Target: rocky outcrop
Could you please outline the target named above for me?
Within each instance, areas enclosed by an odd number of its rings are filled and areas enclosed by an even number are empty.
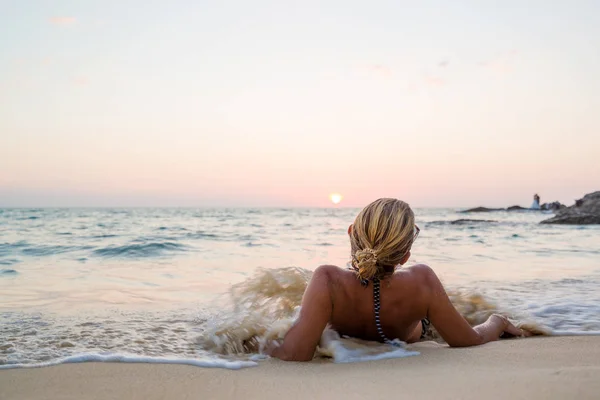
[[[460,211],[462,213],[480,213],[485,212],[508,211],[555,211],[567,208],[566,206],[557,201],[555,202],[542,204],[539,209],[525,208],[517,205],[506,208],[496,208],[478,207]]]
[[[583,198],[576,201],[575,205],[558,210],[554,217],[540,222],[543,224],[569,224],[573,225],[596,224],[600,224],[600,191],[593,192],[595,193],[586,194]]]
[[[498,222],[494,220],[490,220],[470,219],[459,219],[457,220],[451,221],[450,224],[455,225],[471,224],[478,223],[494,223]]]
[[[479,207],[475,207],[477,208],[473,208],[466,210],[461,211],[461,213],[465,213],[482,212],[490,212],[499,211],[503,211],[506,209],[500,208],[493,208]]]
[[[556,211],[566,208],[567,206],[557,201],[555,202],[549,203],[545,203],[541,205],[541,210],[545,210]]]
[[[510,211],[516,211],[529,210],[529,209],[516,205],[514,206],[509,207],[505,210]]]
[[[460,213],[481,213],[486,212],[509,211],[549,211],[547,210],[555,211],[565,208],[567,207],[557,202],[554,203],[545,203],[538,209],[534,209],[522,207],[517,205],[506,208],[496,208],[478,207],[460,211]]]

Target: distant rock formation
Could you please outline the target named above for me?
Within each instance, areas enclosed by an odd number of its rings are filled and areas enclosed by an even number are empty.
[[[490,212],[499,211],[503,211],[506,209],[500,208],[493,208],[479,207],[475,207],[477,208],[473,208],[466,210],[461,211],[461,213],[483,212]]]
[[[516,211],[529,210],[529,209],[516,205],[514,206],[509,207],[505,210],[510,211]]]
[[[494,220],[490,220],[470,219],[459,219],[457,220],[451,221],[450,224],[455,225],[471,224],[478,223],[494,223],[498,222]]]
[[[570,224],[574,225],[595,224],[600,224],[600,191],[596,191],[596,192],[585,195],[582,199],[576,200],[575,205],[566,208],[560,209],[554,217],[540,222],[543,224]]]
[[[485,212],[508,211],[555,211],[560,210],[567,207],[559,202],[554,202],[552,203],[545,203],[540,206],[540,208],[534,209],[522,207],[517,205],[506,208],[496,208],[478,207],[460,211],[462,213],[480,213]]]
[[[425,224],[430,225],[436,226],[441,225],[465,225],[486,224],[490,224],[497,223],[497,220],[475,219],[459,219],[455,220],[440,220],[432,221]]]
[[[550,203],[545,203],[541,205],[541,210],[545,210],[556,211],[566,208],[567,206],[557,201]]]

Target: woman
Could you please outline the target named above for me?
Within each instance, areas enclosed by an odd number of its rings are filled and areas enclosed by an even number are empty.
[[[350,238],[352,258],[351,268],[344,269],[331,265],[320,266],[314,273],[303,297],[299,318],[286,335],[281,345],[272,342],[266,353],[283,360],[300,361],[311,360],[327,323],[340,334],[357,338],[391,343],[390,338],[410,343],[418,341],[424,333],[430,321],[444,340],[452,347],[463,347],[479,345],[496,340],[504,333],[515,336],[523,336],[527,333],[517,328],[503,316],[493,315],[483,324],[471,327],[451,303],[440,281],[432,269],[422,264],[396,271],[397,267],[405,264],[410,257],[411,247],[419,232],[419,228],[415,225],[413,212],[407,204],[397,199],[384,198],[371,203],[360,212],[348,230]]]

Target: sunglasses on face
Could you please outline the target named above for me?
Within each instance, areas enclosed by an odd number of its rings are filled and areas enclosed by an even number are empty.
[[[420,231],[420,228],[415,224],[414,230],[413,243],[414,243],[419,235]]]

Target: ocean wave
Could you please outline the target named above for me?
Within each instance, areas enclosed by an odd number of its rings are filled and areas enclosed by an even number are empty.
[[[242,282],[231,287],[229,292],[233,306],[233,311],[217,315],[206,323],[196,341],[204,350],[223,355],[258,354],[269,341],[283,339],[299,314],[302,297],[312,275],[311,271],[301,268],[289,267],[277,269],[259,269],[253,276]],[[330,357],[336,362],[349,362],[408,356],[417,354],[402,348],[395,352],[397,348],[380,343],[348,338],[340,338],[339,334],[328,327],[323,333],[316,355]],[[508,312],[499,310],[496,305],[481,294],[471,291],[457,289],[447,291],[451,302],[471,326],[483,323],[491,314],[500,313],[513,316]],[[552,332],[542,325],[531,321],[524,320],[518,325],[536,335],[548,335]],[[427,339],[442,342],[441,336],[432,326]]]
[[[11,254],[12,249],[12,245],[9,243],[0,243],[0,256],[8,255]]]
[[[120,235],[114,234],[101,234],[97,235],[89,236],[90,239],[97,239],[112,238],[117,237]]]
[[[12,259],[8,258],[10,259],[0,259],[0,265],[3,265],[8,266],[16,264],[20,262],[20,260],[16,259]]]
[[[27,247],[29,245],[27,241],[22,240],[17,242],[11,243],[6,242],[4,243],[0,243],[0,253],[1,255],[3,251],[11,250],[17,248]]]
[[[556,284],[575,284],[573,285],[584,284],[585,282],[587,282],[582,279],[567,278],[563,278],[555,283]]]
[[[94,250],[94,255],[106,258],[123,257],[154,257],[163,255],[168,252],[182,252],[187,250],[187,246],[172,242],[151,242],[153,243],[137,244],[132,244],[120,246],[110,246]]]
[[[242,236],[237,236],[237,240],[242,241],[247,241],[251,242],[252,241],[260,239],[252,235],[240,235]]]
[[[258,364],[253,361],[229,360],[204,358],[206,359],[191,359],[172,357],[154,357],[122,354],[109,354],[85,353],[45,362],[26,364],[20,363],[0,365],[0,369],[29,368],[34,368],[51,366],[70,363],[96,362],[125,363],[144,363],[173,364],[188,365],[206,368],[222,368],[236,370],[247,367],[252,367]]]
[[[212,233],[208,233],[204,231],[198,231],[196,232],[190,232],[185,235],[187,238],[194,239],[202,239],[220,241],[218,240],[223,240],[223,236]]]
[[[107,212],[114,215],[124,215],[129,214],[132,212],[129,210],[115,209],[111,209],[107,211]]]
[[[6,344],[0,348],[0,368],[21,368],[91,361],[188,363],[182,360],[196,360],[191,366],[228,368],[238,365],[251,366],[250,361],[264,359],[263,348],[272,340],[281,340],[297,318],[302,297],[313,272],[305,269],[292,267],[275,269],[260,269],[255,275],[229,289],[230,301],[208,310],[200,310],[195,319],[186,310],[176,314],[138,313],[101,316],[87,315],[77,319],[57,319],[39,314],[0,313],[0,319],[19,322],[0,325],[0,335]],[[381,343],[342,337],[332,329],[325,329],[314,357],[326,357],[337,363],[356,362],[418,355],[409,347],[394,347]],[[479,324],[494,312],[502,312],[483,295],[473,291],[448,289],[448,294],[453,304],[471,325]],[[538,323],[522,323],[522,327],[538,334],[549,334]],[[427,339],[441,341],[433,328]],[[569,325],[563,324],[560,328],[569,329]],[[591,325],[590,330],[599,328]]]
[[[49,256],[76,251],[84,250],[88,250],[92,248],[91,246],[74,246],[52,245],[40,245],[36,246],[25,247],[21,250],[21,254],[29,256],[38,256],[36,257]]]
[[[487,224],[498,223],[498,221],[494,220],[472,219],[459,219],[455,220],[439,220],[433,221],[426,223],[429,225],[462,225],[483,224]]]
[[[25,216],[23,217],[19,217],[15,219],[21,221],[30,220],[35,220],[41,218],[38,216]]]
[[[19,273],[16,270],[12,269],[0,269],[0,276],[5,275],[16,275]]]

